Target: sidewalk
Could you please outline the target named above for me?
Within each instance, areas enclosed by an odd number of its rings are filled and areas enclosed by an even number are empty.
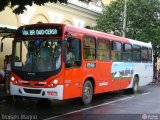
[[[16,101],[15,97],[10,95],[6,93],[5,85],[0,84],[0,104],[6,102],[13,103],[11,102],[15,103]]]
[[[154,80],[150,83],[148,84],[160,85],[160,80]]]
[[[7,97],[9,96],[6,94],[6,93],[4,84],[0,84],[0,103],[3,102],[5,102]]]

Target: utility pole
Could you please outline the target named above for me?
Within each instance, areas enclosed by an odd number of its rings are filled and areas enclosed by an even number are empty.
[[[126,25],[127,11],[127,0],[124,0],[124,7],[123,20],[123,29],[122,36],[125,37],[126,37],[126,31],[125,33],[126,29]]]

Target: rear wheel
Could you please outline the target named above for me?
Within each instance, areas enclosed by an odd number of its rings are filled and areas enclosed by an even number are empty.
[[[138,79],[135,75],[134,80],[133,87],[131,89],[132,94],[133,93],[137,93],[138,91],[139,86],[138,81]]]
[[[132,88],[126,89],[125,88],[125,93],[128,94],[134,94],[138,92],[139,85],[138,81],[138,77],[135,76],[133,81],[133,85]]]
[[[93,86],[91,82],[92,81],[87,80],[87,82],[86,80],[83,86],[82,96],[82,100],[84,104],[90,104],[91,101],[93,96]]]

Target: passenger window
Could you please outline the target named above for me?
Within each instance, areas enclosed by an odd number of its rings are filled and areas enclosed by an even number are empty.
[[[148,48],[146,47],[142,47],[141,52],[141,58],[142,62],[148,62]]]
[[[126,61],[132,61],[132,48],[131,44],[124,44],[123,49],[123,60]]]
[[[133,45],[133,61],[138,62],[142,61],[141,60],[141,47],[137,45]]]
[[[150,47],[148,53],[149,58],[149,62],[152,62],[152,49]]]
[[[110,47],[109,42],[110,44],[109,40],[102,39],[98,39],[97,44],[97,56],[98,60],[102,60],[105,61],[110,60]]]
[[[114,61],[121,61],[122,59],[122,44],[120,42],[112,41],[112,49],[111,54],[113,62]]]
[[[67,44],[66,49],[67,50],[66,53],[66,58],[65,56],[66,60],[65,59],[66,62],[66,68],[75,67],[81,66],[82,61],[81,58],[81,43],[80,39],[71,37],[70,36],[67,40]]]
[[[21,52],[20,54],[22,43],[21,42],[17,42],[16,45],[16,49],[15,56],[17,56],[13,59],[16,59],[13,61],[17,62],[20,62],[21,60]]]
[[[95,60],[96,58],[96,53],[95,55],[96,51],[95,42],[95,38],[91,37],[84,37],[83,43],[84,51],[84,57],[83,55],[84,59],[89,60]]]

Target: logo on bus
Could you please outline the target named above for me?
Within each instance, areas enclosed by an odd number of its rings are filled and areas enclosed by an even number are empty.
[[[88,68],[95,68],[96,67],[96,63],[92,63],[88,62],[86,66]]]

